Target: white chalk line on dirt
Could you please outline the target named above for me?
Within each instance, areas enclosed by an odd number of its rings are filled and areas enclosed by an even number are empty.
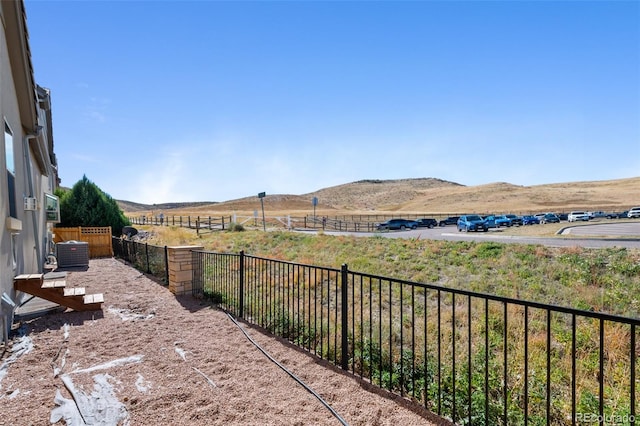
[[[135,384],[138,391],[144,393],[148,392],[151,387],[151,382],[146,381],[143,376],[139,373],[137,373],[137,378]]]
[[[76,369],[67,374],[62,374],[60,377],[73,399],[64,398],[58,388],[54,401],[57,406],[52,410],[50,418],[51,424],[63,419],[68,426],[99,425],[106,426],[129,425],[129,415],[125,405],[118,400],[109,381],[114,378],[107,374],[98,374],[92,377],[95,383],[93,391],[88,395],[81,389],[76,388],[71,378],[71,374],[89,373],[129,364],[142,362],[144,355],[136,355],[128,357],[121,358],[83,369]]]
[[[104,426],[129,425],[129,415],[125,406],[118,400],[113,391],[113,387],[108,381],[114,377],[104,374],[98,374],[93,377],[95,383],[93,392],[88,395],[82,390],[75,387],[69,375],[63,374],[60,378],[71,395],[72,399],[63,398],[58,388],[54,401],[58,405],[51,411],[50,422],[53,424],[63,419],[68,426],[100,425]]]
[[[77,369],[70,372],[70,374],[85,373],[93,372],[95,371],[104,370],[115,367],[129,364],[134,363],[139,363],[143,361],[144,355],[134,355],[131,356],[114,360],[87,368],[83,369]]]
[[[49,422],[54,423],[63,420],[69,426],[99,425],[104,426],[129,425],[129,415],[125,406],[116,397],[112,386],[108,381],[114,378],[107,374],[96,374],[93,378],[95,384],[92,392],[88,395],[81,389],[76,388],[71,378],[72,374],[90,373],[120,366],[142,362],[144,355],[135,355],[110,361],[82,369],[76,369],[66,374],[61,374],[66,364],[66,357],[70,351],[65,347],[69,340],[70,334],[69,325],[65,323],[63,327],[63,341],[57,353],[51,362],[54,370],[54,378],[59,376],[68,391],[73,399],[64,398],[57,388],[54,400],[56,407],[52,409]],[[137,388],[147,390],[150,385],[146,387],[142,386],[144,382],[140,374],[136,383]],[[62,353],[59,367],[55,364]]]
[[[33,350],[34,346],[33,341],[27,336],[21,336],[19,340],[13,344],[11,350],[11,354],[5,361],[0,364],[0,389],[2,388],[1,383],[3,379],[8,373],[9,366],[14,363],[23,355],[27,354]]]
[[[68,341],[70,334],[69,326],[66,322],[63,326],[63,341],[60,346],[56,354],[51,362],[53,368],[54,374],[54,379],[60,375],[66,364],[66,357],[69,353],[68,348],[63,348]],[[60,363],[60,367],[56,366],[56,362],[60,356],[62,352],[62,357]],[[65,349],[63,354],[62,351],[63,349]]]
[[[216,388],[217,387],[213,380],[211,379],[199,369],[193,366],[190,367],[199,374],[206,380],[208,384],[214,388]],[[186,352],[185,350],[181,348],[176,346],[175,349],[176,353],[183,359],[183,361],[187,362],[186,357]],[[175,342],[174,345],[178,343],[179,342]]]
[[[155,317],[155,313],[150,313],[146,315],[141,314],[133,312],[127,309],[121,309],[110,307],[106,310],[111,313],[115,315],[120,317],[123,321],[127,321],[146,320],[151,319]]]

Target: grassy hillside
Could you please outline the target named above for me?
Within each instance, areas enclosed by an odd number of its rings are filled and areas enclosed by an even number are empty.
[[[123,212],[138,212],[156,210],[176,210],[197,208],[201,206],[213,206],[218,203],[212,202],[186,202],[164,203],[151,205],[122,200],[115,200]]]
[[[317,208],[319,214],[404,212],[411,213],[441,213],[470,211],[495,212],[530,212],[580,209],[591,210],[622,210],[640,204],[640,177],[603,181],[572,182],[530,186],[519,186],[504,182],[473,186],[468,186],[433,178],[386,180],[364,180],[322,189],[304,195],[278,194],[274,195],[268,194],[264,200],[264,210],[274,213],[293,214],[312,210],[311,200],[316,196],[319,201]],[[261,208],[259,200],[256,196],[216,203],[205,202],[157,204],[152,206],[122,201],[118,202],[124,212],[141,212],[155,210],[171,210],[170,214],[205,214],[250,213]]]

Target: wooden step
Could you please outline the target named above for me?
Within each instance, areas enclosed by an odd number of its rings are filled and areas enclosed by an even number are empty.
[[[43,274],[22,274],[14,277],[14,288],[17,290],[22,291],[29,294],[33,294],[33,291],[38,291],[42,286],[44,281]]]
[[[97,293],[95,294],[83,295],[83,301],[85,309],[83,310],[100,310],[104,301],[103,293]]]
[[[43,274],[25,274],[14,277],[14,288],[19,291],[26,293],[51,301],[78,311],[100,310],[104,301],[102,293],[86,295],[86,291],[84,287],[66,288],[66,281],[61,279],[43,280]]]
[[[23,274],[15,277],[14,280],[14,285],[18,283],[28,286],[33,285],[42,285],[44,278],[44,274]]]
[[[44,276],[43,274],[22,274],[15,277],[14,280],[30,280],[37,279],[42,280]]]
[[[41,288],[45,289],[46,288],[65,288],[66,286],[66,281],[62,280],[45,280],[41,286]]]
[[[70,296],[84,296],[86,291],[87,290],[83,287],[77,287],[73,288],[65,288],[63,294],[65,297]]]
[[[96,293],[98,294],[94,294],[84,295],[84,296],[83,300],[85,304],[102,303],[104,302],[104,298],[102,293]]]

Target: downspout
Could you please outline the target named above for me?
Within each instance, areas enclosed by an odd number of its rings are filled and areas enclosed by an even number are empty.
[[[24,155],[28,180],[28,189],[30,197],[34,197],[34,193],[35,191],[33,181],[31,163],[29,155],[29,140],[38,137],[42,130],[42,127],[38,126],[36,133],[32,133],[25,135],[23,145]],[[40,251],[40,241],[37,217],[37,210],[31,211],[34,234],[34,240],[36,253],[36,257],[38,268],[43,266],[42,254]],[[36,271],[40,273],[40,270]]]

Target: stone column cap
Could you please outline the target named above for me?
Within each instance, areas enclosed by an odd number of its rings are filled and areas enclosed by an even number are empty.
[[[202,246],[169,246],[166,248],[176,250],[187,250],[185,249],[194,250],[201,250],[205,248]]]

